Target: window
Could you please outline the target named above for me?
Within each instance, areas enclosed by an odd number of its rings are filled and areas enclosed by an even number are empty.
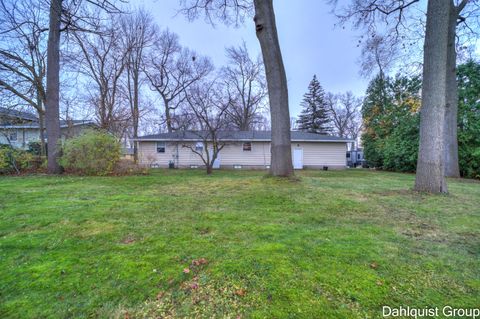
[[[157,142],[157,153],[165,153],[166,149],[166,143],[164,142]]]
[[[9,135],[9,140],[12,141],[17,141],[17,132],[11,132]]]
[[[357,159],[360,160],[361,158],[361,154],[357,154]]]
[[[244,142],[243,145],[243,151],[251,151],[252,149],[252,147],[251,142]]]
[[[203,143],[201,142],[197,142],[195,146],[195,151],[199,152],[203,152]]]
[[[350,152],[347,152],[346,155],[347,158],[350,158]]]

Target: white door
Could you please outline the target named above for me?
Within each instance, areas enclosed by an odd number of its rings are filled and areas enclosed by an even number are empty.
[[[295,148],[293,151],[293,168],[296,169],[303,169],[303,149],[299,148]]]

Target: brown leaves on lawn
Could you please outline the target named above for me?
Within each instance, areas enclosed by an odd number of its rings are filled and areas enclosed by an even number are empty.
[[[375,270],[378,269],[379,265],[375,262],[373,262],[370,264],[370,268]]]
[[[244,289],[238,289],[235,291],[235,295],[239,296],[240,297],[244,297],[246,294],[246,290]]]

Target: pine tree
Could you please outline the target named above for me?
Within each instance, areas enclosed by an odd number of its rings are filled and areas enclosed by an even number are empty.
[[[330,120],[324,95],[325,95],[324,91],[316,77],[316,75],[314,75],[312,80],[309,85],[307,94],[305,94],[301,105],[303,109],[297,121],[298,127],[299,130],[313,133],[325,134],[329,134],[331,130],[330,124]]]

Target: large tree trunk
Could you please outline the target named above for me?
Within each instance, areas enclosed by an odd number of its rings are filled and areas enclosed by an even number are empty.
[[[449,19],[451,7],[450,0],[428,0],[427,19],[424,49],[423,74],[422,101],[420,123],[420,139],[415,186],[415,190],[436,193],[444,193],[448,192],[444,174],[444,166],[445,156],[444,137],[447,82],[447,63]]]
[[[273,4],[273,0],[254,0],[256,33],[261,47],[266,74],[270,106],[271,122],[271,163],[270,174],[274,176],[288,176],[293,175],[293,170],[291,150],[290,123],[290,119],[288,101],[288,92],[287,81],[277,33]]]
[[[50,14],[47,59],[47,78],[46,101],[45,109],[46,121],[46,130],[48,142],[48,162],[47,169],[49,174],[57,174],[62,171],[58,162],[59,153],[58,148],[58,142],[60,135],[59,106],[59,77],[60,65],[59,61],[60,45],[60,26],[61,18],[62,0],[51,0],[50,9]]]
[[[460,177],[458,157],[457,117],[458,111],[458,90],[456,76],[456,48],[455,44],[456,38],[456,30],[458,14],[456,8],[452,2],[449,21],[448,40],[447,67],[447,81],[446,104],[445,127],[445,176],[450,177]]]

